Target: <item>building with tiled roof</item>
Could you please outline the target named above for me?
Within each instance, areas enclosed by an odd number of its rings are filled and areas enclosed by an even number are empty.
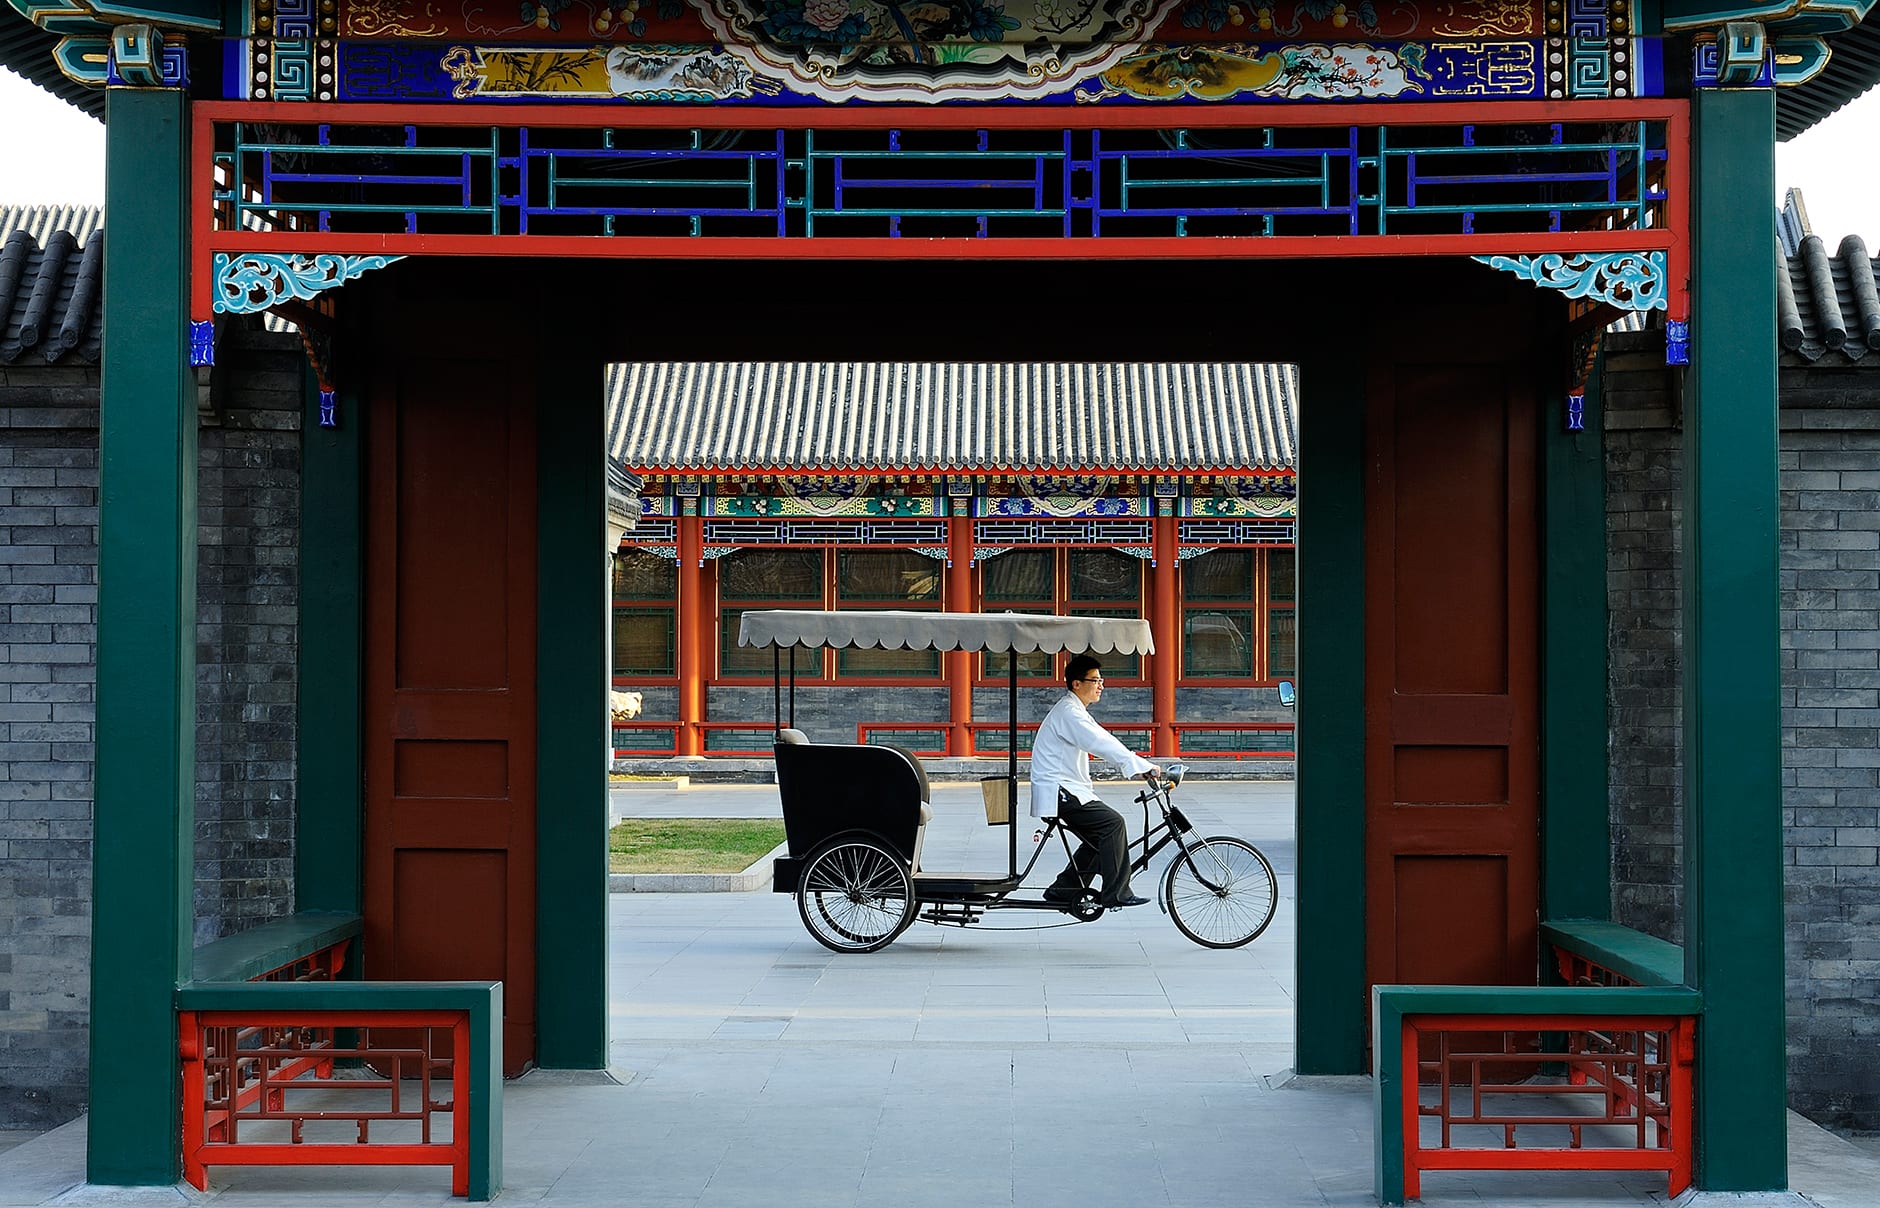
[[[1291,731],[1270,686],[1293,672],[1292,609],[1297,374],[1293,366],[1237,363],[642,363],[609,369],[609,459],[645,479],[642,520],[616,559],[615,687],[642,692],[646,711],[615,734],[621,752],[651,757],[753,752],[768,742],[768,699],[752,689],[769,670],[768,656],[739,647],[736,626],[747,608],[785,605],[1149,616],[1179,672],[1152,680],[1133,657],[1106,669],[1109,709],[1128,741],[1169,754],[1285,755]],[[799,672],[799,725],[840,741],[894,740],[937,756],[980,754],[967,700],[1008,674],[1000,656],[945,658],[932,652],[846,651],[809,653]],[[1039,692],[1061,683],[1062,657],[1025,656],[1020,679]],[[686,646],[709,654],[681,660]]]

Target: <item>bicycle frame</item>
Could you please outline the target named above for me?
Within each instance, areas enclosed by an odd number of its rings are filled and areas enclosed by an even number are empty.
[[[1154,858],[1173,843],[1184,856],[1191,856],[1195,848],[1190,846],[1187,836],[1195,832],[1194,826],[1171,800],[1172,785],[1164,781],[1160,787],[1146,790],[1136,795],[1135,802],[1142,806],[1144,823],[1142,837],[1128,841],[1128,849],[1134,853],[1130,862],[1131,874],[1143,872]],[[1044,819],[1032,854],[1022,870],[1017,870],[1014,856],[1014,886],[984,905],[983,909],[1037,908],[1058,909],[1058,904],[1012,898],[1011,894],[1017,891],[1036,866],[1050,838],[1057,835],[1068,861],[1075,856],[1069,841],[1072,832],[1056,817]],[[1160,806],[1162,816],[1159,821],[1151,822],[1150,803]],[[1196,876],[1210,888],[1216,888],[1196,864]]]

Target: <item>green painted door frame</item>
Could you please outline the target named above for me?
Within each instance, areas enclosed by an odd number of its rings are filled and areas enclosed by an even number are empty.
[[[1368,1006],[1365,977],[1364,784],[1365,721],[1364,556],[1365,341],[1358,340],[1301,359],[1298,428],[1297,662],[1301,686],[1296,711],[1297,954],[1296,959],[1295,1067],[1300,1074],[1361,1074],[1369,1071],[1365,1056]]]
[[[1773,207],[1774,94],[1768,90],[1699,90],[1693,102],[1694,205],[1693,348],[1683,427],[1684,890],[1686,979],[1704,995],[1696,1064],[1696,1181],[1705,1190],[1751,1192],[1786,1187],[1783,848],[1779,778],[1777,391]]]
[[[1586,386],[1582,432],[1567,431],[1555,412],[1543,417],[1541,459],[1543,501],[1541,746],[1542,912],[1543,920],[1610,918],[1610,842],[1607,764],[1607,621],[1603,432],[1597,363]],[[1544,982],[1552,973],[1542,968]]]
[[[102,1185],[158,1185],[176,1182],[179,1172],[180,1096],[173,995],[192,964],[198,438],[195,381],[188,364],[186,199],[188,128],[182,91],[111,89],[107,95],[106,199],[110,222],[104,269],[104,343],[99,430],[99,527],[96,752],[94,788],[89,1103],[87,1179]]]
[[[363,622],[361,396],[357,389],[341,392],[338,427],[320,428],[318,390],[309,373],[302,412],[301,583],[298,676],[299,759],[296,803],[295,888],[296,909],[361,913],[364,762],[362,720]],[[358,965],[357,944],[348,963]]]
[[[598,357],[566,354],[582,344],[564,332],[543,334],[538,374],[537,833],[537,1062],[545,1068],[600,1069],[607,1066],[608,770],[609,763],[607,634],[611,619],[605,510],[605,370]],[[536,313],[562,315],[547,299]]]

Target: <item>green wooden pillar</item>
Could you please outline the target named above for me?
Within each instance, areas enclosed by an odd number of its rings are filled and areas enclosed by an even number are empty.
[[[546,335],[538,380],[537,933],[537,1060],[544,1068],[601,1069],[607,1065],[608,745],[607,716],[609,596],[604,464],[605,373],[599,360],[557,353],[565,345]]]
[[[1297,941],[1295,1069],[1302,1074],[1354,1074],[1368,1072],[1365,1056],[1368,1005],[1365,970],[1364,787],[1364,498],[1365,368],[1362,355],[1352,346],[1301,360],[1297,577],[1299,697],[1296,707]]]
[[[1597,364],[1586,387],[1580,432],[1569,430],[1550,407],[1542,428],[1543,515],[1542,617],[1542,912],[1545,920],[1606,919],[1610,916],[1610,845],[1607,776],[1607,627],[1603,439],[1599,368]]]
[[[363,658],[362,397],[356,389],[339,394],[336,427],[321,427],[318,387],[309,374],[302,429],[301,582],[298,676],[298,763],[295,891],[298,910],[362,911],[363,760],[362,701]]]
[[[1693,346],[1683,433],[1684,872],[1686,977],[1705,1001],[1696,1054],[1697,1185],[1708,1190],[1746,1192],[1786,1187],[1782,835],[1779,790],[1777,391],[1773,208],[1774,95],[1768,90],[1698,90],[1693,102],[1694,200]]]
[[[179,1177],[180,1116],[174,990],[190,974],[192,929],[198,417],[187,327],[186,102],[181,91],[113,89],[108,94],[104,350],[101,390],[97,730],[93,823],[93,901],[87,1178],[101,1185],[167,1185]]]

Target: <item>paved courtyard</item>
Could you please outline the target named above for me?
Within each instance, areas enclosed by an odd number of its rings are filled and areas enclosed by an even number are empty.
[[[806,935],[790,897],[773,894],[615,894],[611,900],[611,1058],[617,1079],[535,1073],[505,1088],[505,1201],[579,1208],[749,1208],[753,1205],[909,1208],[1189,1208],[1372,1204],[1371,1088],[1367,1079],[1290,1079],[1294,900],[1291,785],[1198,781],[1179,793],[1202,829],[1242,835],[1267,851],[1280,873],[1281,909],[1269,932],[1244,950],[1208,951],[1184,939],[1154,904],[1111,914],[1092,924],[1001,931],[992,923],[1033,924],[1058,917],[1021,913],[967,930],[918,924],[883,952],[858,957],[829,953]],[[216,1169],[210,1196],[225,1205],[448,1204],[448,1179],[439,1171]],[[1661,1178],[1543,1174],[1427,1176],[1425,1203],[1538,1207],[1664,1203]],[[0,1204],[178,1203],[203,1197],[169,1188],[127,1192],[83,1188],[83,1122],[0,1153]],[[1794,1182],[1809,1196],[1699,1197],[1705,1202],[1880,1208],[1880,1160],[1793,1117]],[[1002,867],[1004,831],[985,826],[975,785],[937,786],[926,864],[940,870]],[[619,793],[615,804],[629,814],[774,814],[774,789],[755,786]],[[1055,872],[1060,852],[1041,861],[1038,884]]]

